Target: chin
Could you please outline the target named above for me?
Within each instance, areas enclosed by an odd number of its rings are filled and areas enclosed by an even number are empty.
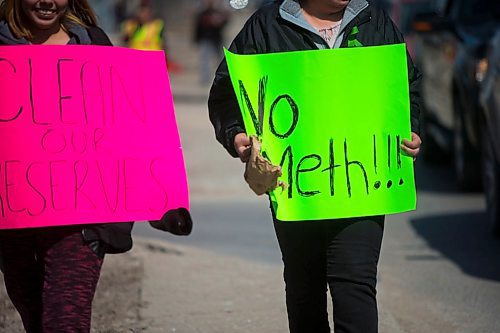
[[[59,19],[57,18],[55,18],[51,20],[43,20],[33,19],[29,20],[31,21],[33,26],[40,30],[47,30],[53,28],[59,24]]]
[[[46,14],[40,13],[33,9],[31,10],[25,10],[25,17],[31,26],[36,29],[40,30],[44,30],[53,29],[58,26],[59,26],[61,18],[64,16],[64,11],[59,10],[55,11],[55,10],[51,13]]]

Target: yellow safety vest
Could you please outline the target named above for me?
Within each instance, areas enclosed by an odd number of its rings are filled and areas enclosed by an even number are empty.
[[[137,21],[131,20],[125,22],[124,31],[127,36],[129,36],[129,47],[134,49],[145,50],[163,50],[164,48],[162,35],[164,27],[164,23],[161,19],[157,19],[143,25],[139,27]]]

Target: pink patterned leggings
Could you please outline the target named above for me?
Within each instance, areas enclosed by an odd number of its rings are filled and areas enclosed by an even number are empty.
[[[91,308],[103,261],[83,242],[81,226],[35,229],[0,231],[0,258],[2,262],[5,284],[9,297],[20,314],[27,333],[85,333],[90,332]]]

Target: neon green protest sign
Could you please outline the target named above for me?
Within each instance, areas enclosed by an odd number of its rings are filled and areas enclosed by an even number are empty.
[[[285,190],[279,188],[270,193],[277,219],[285,221],[310,220],[368,216],[405,212],[416,208],[416,196],[412,158],[403,154],[400,148],[403,138],[411,138],[409,95],[405,44],[385,46],[306,51],[253,55],[237,55],[226,51],[226,57],[232,82],[248,134],[256,134],[261,138],[263,154],[274,164],[282,166],[283,172],[281,179],[290,186]]]

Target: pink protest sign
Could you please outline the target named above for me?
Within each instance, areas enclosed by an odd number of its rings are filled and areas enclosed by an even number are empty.
[[[170,209],[189,208],[187,180],[165,60],[164,52],[148,52],[119,48],[92,46],[7,46],[0,49],[0,229],[30,228],[34,227],[143,220],[158,220]]]

